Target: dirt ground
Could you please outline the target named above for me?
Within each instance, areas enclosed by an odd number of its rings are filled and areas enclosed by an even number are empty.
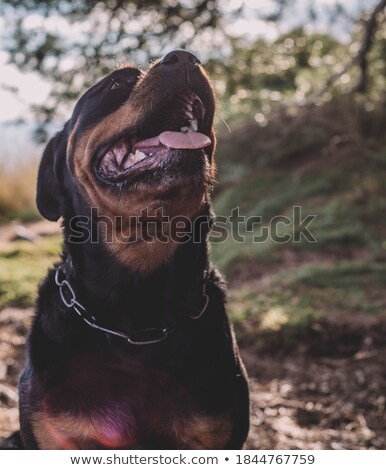
[[[257,352],[250,349],[243,349],[243,355],[251,380],[251,427],[247,447],[251,449],[386,449],[386,424],[385,415],[386,393],[386,335],[386,323],[380,319],[367,323],[351,325],[349,331],[343,323],[339,325],[322,325],[308,341],[297,346],[296,350],[286,351],[275,349]],[[17,381],[24,362],[25,337],[33,310],[7,308],[0,312],[0,436],[6,436],[18,428],[17,393]]]

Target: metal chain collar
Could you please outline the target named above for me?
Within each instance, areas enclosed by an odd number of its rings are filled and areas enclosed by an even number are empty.
[[[71,309],[88,325],[93,328],[108,334],[116,336],[125,339],[129,344],[138,346],[143,345],[147,345],[159,343],[165,340],[177,327],[154,328],[150,328],[138,330],[129,334],[114,330],[109,329],[98,325],[95,316],[89,313],[85,307],[77,300],[74,290],[69,282],[66,278],[66,274],[61,263],[56,270],[55,277],[55,282],[59,289],[60,296],[63,303],[66,307]],[[198,314],[189,316],[185,319],[197,320],[201,318],[207,309],[209,302],[209,298],[205,291],[206,283],[204,283],[203,294],[205,300],[203,308]]]

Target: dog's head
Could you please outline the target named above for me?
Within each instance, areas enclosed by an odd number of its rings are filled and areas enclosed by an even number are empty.
[[[99,214],[112,219],[121,217],[120,230],[133,230],[133,220],[146,210],[148,214],[155,214],[161,207],[163,216],[172,218],[178,216],[192,218],[200,212],[214,171],[213,155],[215,146],[213,122],[215,104],[211,86],[196,56],[188,52],[179,50],[171,52],[144,72],[133,66],[123,67],[113,72],[86,92],[77,103],[72,116],[63,129],[47,145],[40,166],[38,178],[37,205],[42,215],[50,220],[56,220],[67,213],[77,214],[79,205],[96,208]],[[113,243],[111,247],[114,252],[124,253]]]

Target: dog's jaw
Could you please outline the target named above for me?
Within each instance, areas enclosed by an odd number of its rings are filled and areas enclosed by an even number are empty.
[[[116,142],[106,151],[102,150],[102,155],[96,158],[95,169],[98,176],[107,183],[112,183],[120,184],[131,178],[134,171],[137,175],[147,170],[153,170],[164,165],[173,150],[180,150],[179,157],[190,157],[193,152],[183,152],[187,150],[204,150],[212,143],[209,135],[203,133],[206,112],[206,108],[197,94],[187,88],[168,99],[150,112],[149,118],[136,129],[128,128],[127,135]]]
[[[97,209],[100,216],[110,223],[91,226],[91,230],[98,230],[98,236],[115,258],[132,270],[143,273],[153,272],[172,257],[179,245],[180,240],[173,236],[176,229],[173,221],[182,217],[184,227],[179,226],[178,230],[192,231],[188,224],[202,213],[209,197],[214,169],[213,158],[215,139],[213,130],[214,100],[209,82],[201,70],[197,69],[188,91],[184,82],[176,91],[172,86],[160,96],[157,91],[165,86],[165,77],[154,65],[139,81],[126,101],[115,110],[82,132],[84,117],[81,112],[68,139],[67,156],[78,187],[90,209]],[[190,102],[181,101],[181,97],[190,96]],[[149,225],[157,227],[150,229],[152,237],[149,241]]]

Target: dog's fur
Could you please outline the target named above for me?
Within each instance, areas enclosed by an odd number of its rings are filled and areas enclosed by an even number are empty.
[[[207,237],[211,215],[209,191],[214,170],[215,137],[213,132],[214,100],[212,90],[203,70],[188,52],[176,51],[177,59],[155,63],[145,73],[130,65],[115,71],[93,87],[79,100],[72,116],[63,129],[48,144],[42,158],[38,179],[37,204],[41,214],[51,221],[62,217],[64,232],[63,257],[67,279],[75,291],[77,300],[105,327],[125,332],[168,325],[176,326],[164,342],[146,346],[131,345],[124,339],[93,329],[62,302],[55,279],[55,269],[50,271],[40,288],[35,315],[28,341],[27,364],[20,381],[20,418],[22,443],[28,449],[241,449],[248,433],[249,412],[247,380],[225,309],[225,293],[222,278],[209,263]],[[186,90],[193,91],[205,105],[205,114],[200,123],[199,131],[211,137],[212,144],[204,150],[170,150],[162,161],[129,172],[121,182],[105,181],[97,170],[101,156],[125,135],[139,133],[143,139],[175,127],[179,114],[179,100]],[[198,240],[191,237],[181,244],[169,239],[177,230],[166,223],[167,241],[124,243],[118,236],[142,238],[161,207],[167,217],[184,216],[183,221],[194,221],[189,235],[201,234]],[[209,298],[208,306],[199,320],[188,319],[190,314],[197,314],[203,307],[203,286]],[[144,208],[150,211],[144,225],[132,223],[133,216],[140,216]],[[98,208],[99,221],[90,219],[91,208]],[[80,219],[84,230],[79,238]],[[114,223],[99,224],[108,218]]]

